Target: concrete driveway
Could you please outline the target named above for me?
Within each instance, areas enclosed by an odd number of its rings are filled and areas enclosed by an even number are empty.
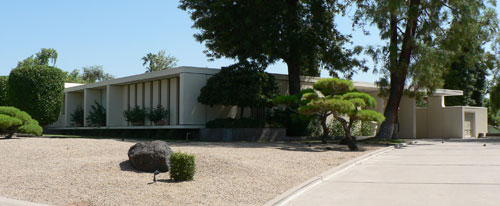
[[[283,201],[277,205],[303,206],[310,205],[318,206],[323,205],[392,205],[396,206],[407,205],[434,205],[438,206],[451,205],[455,206],[462,205],[500,205],[500,141],[494,140],[468,141],[448,140],[442,141],[418,141],[417,145],[409,145],[401,149],[394,149],[381,153],[344,170],[340,171],[309,188],[289,196],[288,201]]]

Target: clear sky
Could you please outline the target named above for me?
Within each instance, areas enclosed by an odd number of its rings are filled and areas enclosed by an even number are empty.
[[[59,55],[56,66],[66,71],[92,65],[103,65],[103,69],[116,77],[121,77],[145,72],[141,59],[146,53],[163,50],[179,59],[178,66],[192,66],[218,68],[234,63],[229,59],[221,59],[209,62],[203,52],[206,48],[192,37],[197,31],[191,28],[192,23],[188,13],[177,8],[179,3],[177,0],[90,0],[83,1],[51,0],[39,1],[35,0],[2,0],[0,6],[0,75],[8,75],[11,69],[15,67],[18,61],[22,60],[37,52],[42,48],[53,48],[57,50]],[[376,29],[372,29],[373,36],[366,37],[359,31],[354,31],[354,41],[356,45],[381,44]],[[346,18],[337,19],[338,28],[343,32],[353,33],[350,21]],[[287,73],[286,66],[282,63],[278,63],[269,67],[268,72],[279,73]],[[364,81],[375,81],[378,77],[370,73],[358,74],[352,79]],[[322,76],[328,76],[327,72],[323,72]]]

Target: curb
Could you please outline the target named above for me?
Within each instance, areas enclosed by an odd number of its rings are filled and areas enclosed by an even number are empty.
[[[1,197],[0,198],[0,205],[3,206],[49,206],[45,204],[35,203],[24,201],[12,199]]]
[[[378,155],[389,151],[394,149],[393,145],[388,147],[385,147],[374,151],[343,163],[328,170],[322,173],[303,182],[289,190],[283,193],[277,197],[267,202],[264,206],[279,206],[284,205],[299,195],[311,188],[330,178],[343,172],[357,165]]]

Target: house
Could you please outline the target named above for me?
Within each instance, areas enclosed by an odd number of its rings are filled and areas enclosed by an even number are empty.
[[[203,128],[207,121],[219,118],[235,117],[239,116],[239,111],[236,107],[224,106],[216,106],[212,107],[201,104],[197,101],[201,88],[205,85],[208,78],[218,72],[218,69],[214,69],[191,67],[179,67],[171,69],[137,75],[84,85],[72,85],[66,88],[63,109],[57,122],[51,125],[51,129],[183,129],[196,129]],[[408,96],[402,98],[399,111],[400,133],[401,138],[469,138],[476,137],[487,132],[487,109],[480,107],[444,107],[445,96],[457,96],[462,95],[463,91],[455,90],[437,89],[428,99],[428,108],[417,108],[415,99]],[[126,109],[137,106],[151,108],[161,105],[169,110],[169,117],[165,126],[152,126],[152,122],[146,122],[145,126],[131,126],[125,119],[123,113]],[[70,114],[80,106],[84,108],[84,117],[86,118],[94,102],[102,104],[107,110],[106,127],[93,128],[84,123],[84,127],[75,127],[71,121]],[[379,90],[374,83],[354,81],[354,86],[360,91],[368,93],[378,101],[376,111],[384,113],[385,99],[378,96]],[[286,94],[288,89],[287,75],[273,74],[279,85],[281,94]],[[301,77],[302,88],[310,88],[320,78],[314,77]],[[245,116],[250,115],[250,111],[246,111]]]

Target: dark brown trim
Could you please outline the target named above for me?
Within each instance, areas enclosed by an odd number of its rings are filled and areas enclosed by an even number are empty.
[[[167,79],[167,107],[169,112],[168,115],[168,125],[171,125],[171,110],[170,108],[171,104],[170,102],[171,98],[170,83],[171,83],[170,79],[171,78]]]
[[[135,84],[134,87],[135,92],[134,95],[135,93],[134,98],[134,107],[138,106],[137,105],[137,95],[138,97],[137,89],[137,85],[139,84]]]
[[[146,108],[145,105],[146,107],[145,102],[145,82],[142,82],[142,99],[141,97],[142,101],[142,108],[144,109]]]
[[[151,81],[150,84],[150,109],[153,109],[153,86],[154,88],[153,84],[153,81]]]
[[[127,85],[127,109],[130,109],[130,85],[131,84]]]
[[[161,96],[162,86],[162,80],[159,80],[158,83],[158,105],[161,105],[161,101],[162,103],[161,99],[162,95]]]

